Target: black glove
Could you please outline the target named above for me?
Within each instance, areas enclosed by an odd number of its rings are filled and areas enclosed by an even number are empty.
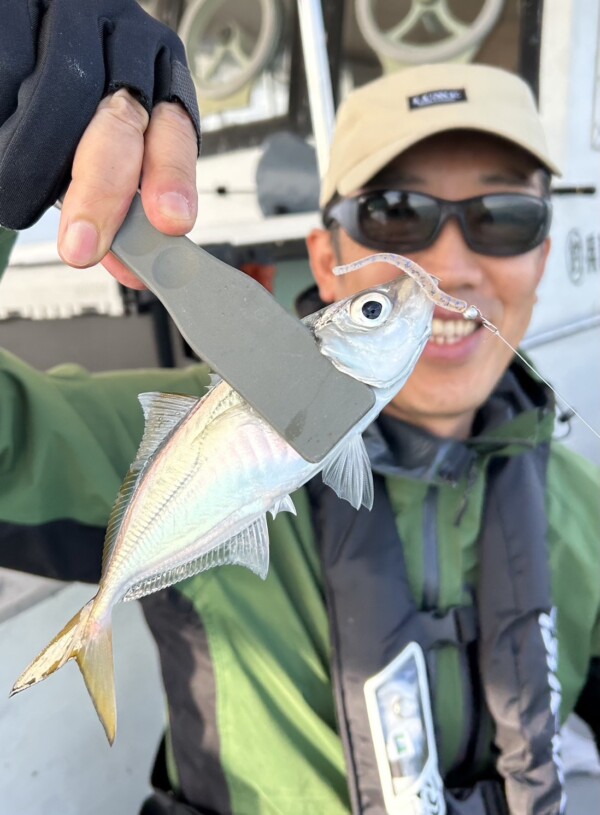
[[[0,225],[14,229],[23,229],[34,223],[68,186],[75,149],[102,98],[120,88],[126,87],[149,112],[158,102],[177,100],[184,106],[193,121],[200,140],[199,116],[194,87],[187,65],[183,45],[175,33],[142,10],[135,0],[0,0]]]

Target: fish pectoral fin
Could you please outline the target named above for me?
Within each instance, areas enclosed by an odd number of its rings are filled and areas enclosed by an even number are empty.
[[[17,680],[11,691],[11,696],[45,679],[59,669],[71,659],[75,659],[81,672],[97,713],[105,730],[108,740],[112,745],[116,733],[116,707],[110,617],[105,625],[101,625],[96,622],[87,625],[94,600],[90,600],[67,624],[51,642],[33,661]]]
[[[272,518],[275,518],[278,513],[284,511],[290,512],[295,515],[297,514],[295,506],[292,499],[289,494],[276,501],[269,511],[271,514]]]
[[[355,509],[359,509],[362,503],[369,511],[373,504],[373,481],[369,458],[361,435],[357,435],[352,437],[344,444],[339,453],[323,470],[322,477],[324,483],[331,487],[339,497],[348,501]]]

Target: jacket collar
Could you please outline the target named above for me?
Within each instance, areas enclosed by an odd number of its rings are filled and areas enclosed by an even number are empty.
[[[492,455],[513,456],[537,446],[551,437],[554,418],[554,403],[550,390],[525,369],[523,364],[515,360],[502,378],[488,400],[479,410],[474,421],[474,433],[464,441],[439,437],[396,418],[383,414],[366,430],[364,438],[373,470],[382,475],[407,477],[435,484],[456,483],[467,474],[479,459]]]

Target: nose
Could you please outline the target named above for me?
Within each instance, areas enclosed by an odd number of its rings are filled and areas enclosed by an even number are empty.
[[[470,288],[475,288],[481,284],[484,278],[484,273],[481,256],[472,251],[467,245],[458,222],[455,218],[450,218],[444,225],[434,244],[430,247],[414,254],[414,258],[426,271],[439,279],[441,288],[449,291]]]

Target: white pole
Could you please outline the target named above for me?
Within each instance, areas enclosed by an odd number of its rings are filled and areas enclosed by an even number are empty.
[[[335,117],[331,80],[327,55],[326,37],[323,20],[322,8],[320,0],[298,0],[298,8],[303,54],[307,83],[312,125],[315,142],[319,173],[323,177],[327,167]]]

